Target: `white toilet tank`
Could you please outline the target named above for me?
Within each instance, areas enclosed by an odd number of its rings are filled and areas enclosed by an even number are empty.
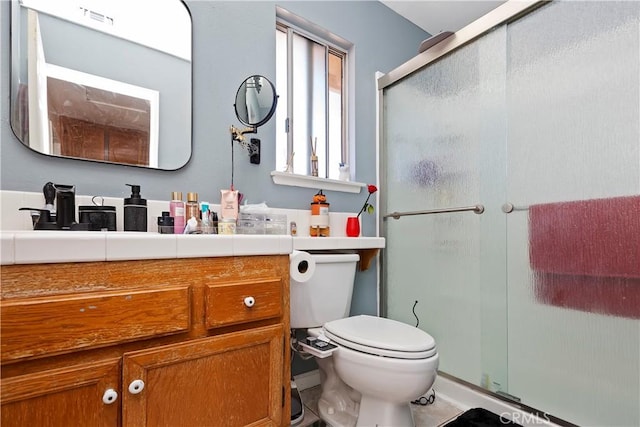
[[[291,278],[290,285],[291,329],[321,327],[326,322],[348,317],[350,308],[356,269],[356,265],[359,260],[359,254],[313,254],[312,258],[315,263],[315,271],[308,281],[300,283]]]

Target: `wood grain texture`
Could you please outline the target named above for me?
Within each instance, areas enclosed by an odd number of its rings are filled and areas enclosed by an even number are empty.
[[[116,373],[119,401],[108,410],[115,408],[115,420],[105,421],[101,415],[103,389],[94,388],[89,410],[79,403],[93,386],[72,387],[59,391],[46,382],[50,376],[59,384],[82,382],[84,368],[75,373],[76,367],[94,366],[98,375],[104,363],[134,356],[142,360],[146,377],[159,386],[143,391],[151,396],[146,412],[147,425],[220,425],[289,426],[290,413],[289,288],[289,257],[285,255],[259,256],[1,266],[0,306],[3,424],[6,416],[20,420],[19,425],[93,425],[134,426],[122,418],[126,407],[122,396],[128,386],[124,366]],[[229,307],[225,300],[236,306],[237,298],[243,299],[246,290],[257,300],[254,313]],[[186,327],[169,335],[158,335],[157,331],[186,317]],[[97,309],[89,307],[109,307],[105,322],[95,319],[88,323],[83,321]],[[32,405],[52,408],[64,415],[64,420],[38,412]],[[146,295],[147,301],[134,309],[133,305],[121,306],[126,295],[134,295],[133,302]],[[140,326],[156,331],[151,337],[133,337]],[[204,393],[195,397],[187,393],[187,383],[192,383]],[[183,408],[205,408],[206,412],[176,418],[186,412]],[[211,329],[209,316],[223,320],[219,325]],[[20,387],[33,388],[34,398],[26,396],[33,391],[19,391]],[[70,318],[58,314],[70,311],[78,313]],[[107,323],[115,328],[124,328],[117,333],[105,327]],[[153,362],[158,355],[169,363]],[[124,325],[134,318],[138,326]],[[185,311],[183,302],[186,297],[189,302]],[[104,329],[96,333],[95,325]]]
[[[251,322],[257,320],[279,317],[282,311],[282,287],[280,278],[276,278],[258,281],[246,281],[223,284],[207,285],[205,289],[205,299],[206,321],[207,327],[211,328],[234,324]],[[247,307],[244,302],[245,297],[254,297],[255,304],[251,307]]]
[[[359,271],[366,271],[370,266],[371,262],[379,252],[379,248],[371,248],[367,249],[362,249],[357,251],[360,256],[359,267]]]
[[[2,333],[2,359],[14,359],[46,354],[52,354],[84,348],[88,348],[179,332],[188,330],[190,323],[190,297],[188,285],[177,287],[131,291],[101,292],[61,296],[18,299],[0,302]]]
[[[127,426],[217,426],[221,427],[242,426],[260,423],[279,425],[282,415],[283,325],[276,325],[243,332],[233,333],[124,355],[123,363],[123,379],[124,387],[132,381],[140,379],[146,384],[144,390],[138,394],[125,393],[123,400],[123,423]]]
[[[46,426],[67,426],[70,420],[82,420],[82,426],[117,426],[119,418],[119,400],[107,406],[102,401],[103,394],[109,388],[118,390],[120,382],[120,358],[43,372],[36,374],[17,377],[3,380],[1,387],[1,423],[3,427]]]
[[[74,263],[1,265],[0,272],[2,283],[0,290],[0,300],[39,296],[48,296],[119,289],[127,289],[146,288],[151,284],[159,286],[171,286],[188,284],[195,287],[213,283],[255,278],[284,277],[288,279],[289,259],[287,255],[272,256],[228,257],[122,261]]]

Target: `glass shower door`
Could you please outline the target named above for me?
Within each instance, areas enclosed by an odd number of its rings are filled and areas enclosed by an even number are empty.
[[[508,26],[508,56],[507,97],[508,113],[507,200],[519,209],[507,215],[507,239],[509,392],[521,398],[523,402],[580,425],[640,426],[640,35],[639,2],[555,2]]]
[[[385,238],[383,292],[387,317],[415,324],[435,337],[440,355],[440,370],[489,390],[506,393],[532,407],[580,425],[640,426],[640,2],[558,2],[552,2],[491,32],[383,89],[382,162],[385,213],[430,210],[483,204],[486,210],[481,215],[465,212],[407,216],[383,221]]]
[[[506,30],[499,28],[490,33],[384,90],[383,100],[384,178],[382,184],[387,191],[383,212],[417,211],[482,204],[488,208],[480,215],[469,212],[406,216],[398,220],[387,218],[384,224],[386,244],[384,265],[387,317],[418,326],[435,338],[440,356],[440,370],[494,391],[507,389],[507,368],[506,284],[504,271],[506,219],[498,207],[504,199],[505,161],[506,156],[505,117]]]

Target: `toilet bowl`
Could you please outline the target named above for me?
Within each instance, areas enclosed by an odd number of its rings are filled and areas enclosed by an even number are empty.
[[[364,315],[348,317],[358,255],[350,254],[313,255],[316,269],[312,278],[304,282],[291,281],[291,327],[307,329],[308,334],[330,341],[338,347],[327,358],[317,358],[321,380],[321,396],[318,403],[319,415],[326,422],[334,427],[377,426],[403,427],[415,425],[411,413],[410,402],[428,391],[435,380],[439,360],[434,339],[424,331],[398,321],[379,317]]]
[[[363,315],[329,322],[324,325],[324,334],[335,344],[339,344],[339,349],[332,354],[333,363],[336,374],[344,383],[359,393],[360,397],[358,416],[354,425],[359,426],[413,426],[414,422],[411,414],[410,401],[426,393],[435,381],[439,360],[433,338],[421,330],[394,320]]]

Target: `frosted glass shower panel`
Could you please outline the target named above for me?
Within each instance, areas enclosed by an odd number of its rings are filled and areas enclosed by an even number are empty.
[[[440,355],[440,370],[493,391],[504,392],[541,411],[582,426],[640,426],[640,1],[555,1],[546,4],[482,36],[384,89],[382,123],[385,212],[416,211],[483,204],[486,211],[480,216],[469,213],[424,215],[385,220],[384,279],[388,316],[420,327],[435,337]],[[508,213],[501,210],[510,205],[516,208]]]
[[[636,266],[640,265],[640,205],[632,199],[640,194],[640,47],[639,42],[640,2],[554,2],[508,26],[508,68],[507,93],[508,115],[507,201],[526,209],[508,214],[508,313],[509,391],[528,404],[580,425],[640,426],[640,275]]]
[[[504,129],[505,29],[498,29],[472,44],[460,49],[384,90],[383,103],[383,152],[386,193],[385,212],[402,212],[499,203],[504,197],[505,134]],[[503,264],[495,261],[504,258],[504,244],[485,245],[485,235],[505,235],[504,217],[493,210],[480,215],[467,212],[412,216],[386,220],[385,278],[388,317],[414,325],[417,321],[412,312],[414,306],[420,327],[435,338],[440,356],[440,370],[494,390],[506,388],[506,300]],[[483,180],[495,185],[481,186]],[[487,311],[487,304],[497,310]]]

